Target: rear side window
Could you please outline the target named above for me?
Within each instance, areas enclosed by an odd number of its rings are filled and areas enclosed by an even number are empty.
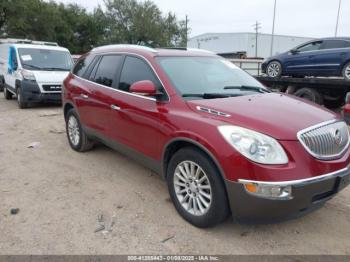
[[[342,40],[328,40],[326,41],[325,41],[322,47],[322,49],[328,49],[345,48],[350,47],[350,42]]]
[[[116,76],[120,69],[122,61],[122,56],[118,55],[107,55],[102,57],[98,65],[96,65],[92,72],[91,71],[90,80],[102,85],[104,85],[108,87],[112,87],[116,78]]]
[[[94,57],[95,56],[89,55],[78,61],[78,62],[75,66],[73,70],[73,74],[74,74],[80,77],[83,77],[89,66],[92,61],[93,61]]]
[[[136,82],[144,80],[149,80],[153,82],[156,86],[159,91],[162,91],[162,87],[158,79],[157,79],[149,65],[143,60],[135,57],[129,56],[128,55],[125,60],[120,79],[119,88],[120,90],[124,91],[129,92],[130,88],[131,85]]]

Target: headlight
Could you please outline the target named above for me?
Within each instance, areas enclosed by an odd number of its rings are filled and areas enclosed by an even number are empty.
[[[288,158],[285,152],[280,144],[273,138],[258,132],[248,129],[236,126],[219,126],[218,129],[221,134],[229,144],[233,146],[236,150],[249,159],[255,162],[263,164],[284,164],[288,163]]]
[[[21,69],[21,74],[23,78],[23,79],[32,81],[36,81],[34,74],[30,71],[23,69],[22,71]]]

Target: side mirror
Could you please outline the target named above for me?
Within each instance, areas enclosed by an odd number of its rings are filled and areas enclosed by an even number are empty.
[[[141,94],[145,96],[156,96],[160,94],[157,91],[155,84],[151,81],[147,80],[142,80],[144,81],[139,81],[132,84],[130,88],[130,92],[135,93]]]
[[[299,53],[299,50],[295,49],[291,49],[293,50],[290,50],[290,53],[294,55]]]

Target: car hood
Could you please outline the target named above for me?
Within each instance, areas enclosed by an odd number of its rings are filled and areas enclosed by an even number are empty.
[[[322,107],[307,101],[287,95],[278,93],[271,93],[267,94],[251,95],[246,96],[216,99],[186,101],[192,110],[205,117],[210,117],[222,121],[222,124],[231,124],[251,129],[265,134],[280,140],[297,140],[297,132],[314,125],[327,121],[339,118],[340,116]],[[198,107],[202,107],[202,110],[208,109],[215,110],[222,113],[227,114],[227,116],[217,114],[217,112],[212,113],[200,111]]]
[[[64,79],[68,76],[69,72],[67,71],[32,71],[38,83],[62,83]]]

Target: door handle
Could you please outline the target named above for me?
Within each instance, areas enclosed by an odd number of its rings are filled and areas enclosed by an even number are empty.
[[[110,106],[111,109],[116,111],[120,111],[122,109],[120,107],[113,104]]]
[[[80,94],[80,97],[84,99],[88,99],[90,97],[88,95],[84,94]]]

